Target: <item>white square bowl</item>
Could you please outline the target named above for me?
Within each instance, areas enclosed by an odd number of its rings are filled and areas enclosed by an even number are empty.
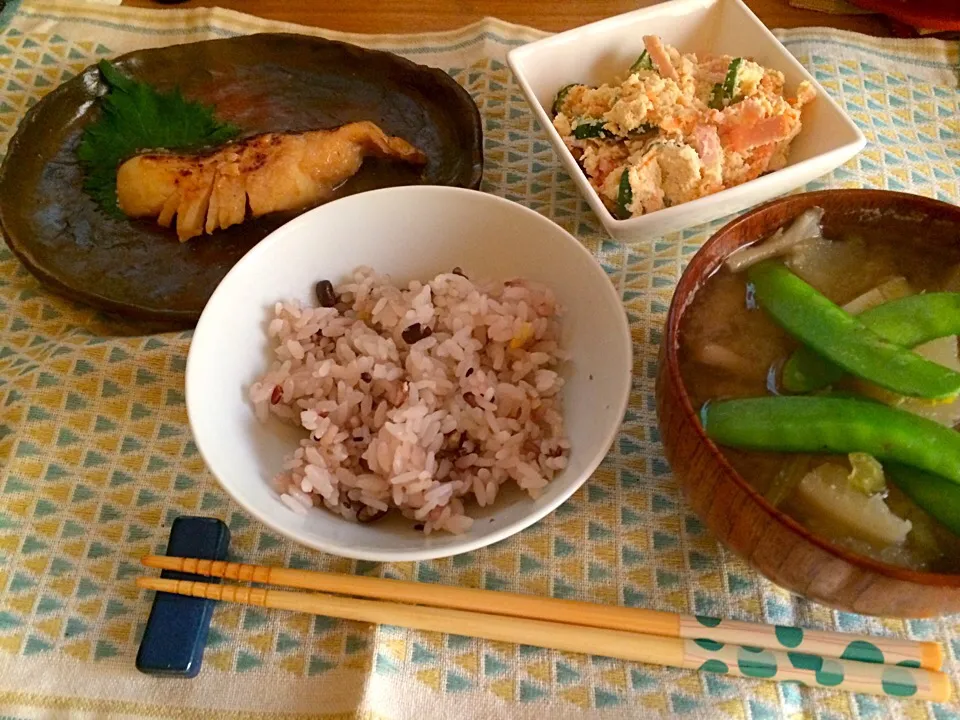
[[[856,155],[866,145],[864,136],[846,114],[741,0],[673,0],[576,28],[515,49],[508,54],[508,62],[526,98],[565,167],[610,235],[620,243],[650,239],[742,210],[785,193],[826,174]],[[626,220],[618,220],[608,211],[553,125],[549,111],[558,90],[569,83],[600,84],[619,78],[643,50],[643,35],[655,34],[684,53],[741,55],[784,74],[788,92],[805,79],[816,88],[819,97],[803,109],[801,131],[792,144],[787,166],[738,186],[699,199]]]

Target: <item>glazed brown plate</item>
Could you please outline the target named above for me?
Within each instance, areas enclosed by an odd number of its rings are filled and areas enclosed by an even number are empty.
[[[132,52],[113,61],[121,71],[165,91],[179,86],[187,97],[215,105],[218,117],[240,126],[243,135],[328,128],[360,120],[372,120],[388,134],[403,137],[428,155],[426,169],[368,157],[360,172],[339,188],[333,199],[375,188],[418,183],[478,188],[482,172],[482,135],[479,111],[468,93],[444,72],[416,64],[395,55],[313,37],[288,34],[261,34]],[[83,174],[75,153],[84,128],[99,113],[96,97],[105,91],[95,65],[50,93],[26,114],[11,142],[0,175],[0,225],[11,248],[32,273],[53,290],[124,318],[190,326],[196,322],[209,296],[227,271],[254,245],[297,213],[269,215],[181,244],[173,231],[161,228],[154,221],[118,219],[106,215],[82,189]]]
[[[956,246],[960,241],[960,207],[916,195],[876,190],[833,190],[789,196],[761,206],[724,226],[700,249],[683,273],[671,303],[661,348],[656,391],[657,411],[665,452],[675,477],[695,511],[719,540],[770,580],[799,595],[851,612],[892,617],[924,617],[960,612],[960,575],[917,571],[877,561],[849,551],[812,532],[773,505],[732,467],[719,448],[706,436],[682,380],[678,354],[682,318],[698,290],[736,248],[765,238],[810,207],[824,208],[824,236],[836,238],[850,232],[901,240],[922,236],[926,242]]]

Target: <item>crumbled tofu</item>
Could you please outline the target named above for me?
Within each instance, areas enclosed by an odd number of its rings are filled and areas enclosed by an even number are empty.
[[[695,55],[683,55],[675,65],[679,76],[677,83],[684,96],[690,97],[696,94],[697,88],[697,67]]]
[[[564,104],[565,109],[576,108],[575,115],[579,117],[599,118],[609,111],[620,95],[620,89],[604,84],[597,88],[592,88],[582,85],[578,85],[569,89]]]
[[[634,96],[618,100],[611,109],[604,117],[607,121],[615,125],[619,133],[626,134],[646,124],[648,115],[653,110],[653,102],[644,94],[639,94]]]
[[[802,81],[798,86],[796,94],[796,98],[793,104],[797,108],[799,108],[813,100],[816,96],[816,92],[812,85],[807,81]],[[781,86],[782,84],[782,74],[781,76]]]
[[[680,87],[675,81],[663,78],[653,73],[642,79],[634,75],[625,82],[623,93],[603,117],[610,123],[615,124],[614,131],[620,134],[626,134],[642,126],[650,124],[658,124],[675,112],[683,94]]]
[[[770,95],[782,95],[785,80],[783,74],[777,70],[766,69],[760,84],[760,91]],[[812,89],[807,81],[802,81],[798,87],[798,93],[800,87],[806,85]]]
[[[744,176],[749,169],[742,154],[734,152],[725,152],[723,160],[722,175],[724,184],[728,186],[739,184],[745,181]]]
[[[748,60],[743,63],[738,74],[737,92],[743,97],[747,97],[755,95],[759,88],[765,72],[764,68],[756,63]]]
[[[572,127],[569,119],[564,113],[560,113],[554,117],[553,122],[555,128],[560,135],[565,137],[572,135]]]
[[[661,176],[661,183],[666,204],[670,206],[693,200],[700,196],[699,189],[701,178],[701,162],[697,153],[691,146],[672,143],[668,143],[659,146],[656,151],[656,158],[660,168]]]
[[[598,190],[601,195],[611,206],[615,206],[618,200],[620,183],[624,172],[628,172],[632,195],[632,202],[626,207],[634,216],[657,210],[665,207],[663,190],[661,184],[660,166],[651,155],[646,161],[633,166],[627,165],[608,175],[603,184]]]
[[[652,212],[665,207],[662,183],[661,169],[652,151],[636,165],[628,167],[631,188],[633,196],[632,202],[628,209],[632,215],[637,215]]]
[[[622,143],[598,141],[589,141],[585,145],[581,159],[581,163],[588,176],[596,180],[594,186],[602,186],[605,181],[607,175],[623,163],[626,158],[627,151]]]
[[[770,158],[767,168],[768,171],[773,171],[781,169],[786,166],[790,145],[790,140],[785,140],[779,143]]]
[[[599,185],[595,184],[599,193],[603,199],[607,201],[610,206],[615,206],[617,202],[619,193],[619,187],[623,172],[628,172],[628,165],[620,168],[618,172],[608,174]]]
[[[801,125],[799,117],[799,111],[794,111],[794,113],[786,115],[792,120],[790,131],[786,138],[777,143],[768,163],[767,171],[774,171],[782,168],[786,166],[788,157],[792,142],[801,129]]]

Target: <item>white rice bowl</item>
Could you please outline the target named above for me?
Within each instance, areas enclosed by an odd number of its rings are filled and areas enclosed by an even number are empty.
[[[365,192],[304,213],[263,240],[232,268],[210,299],[194,334],[186,368],[187,411],[197,447],[217,480],[243,509],[273,530],[304,545],[343,556],[376,561],[421,560],[466,552],[505,538],[542,518],[576,491],[600,463],[618,432],[630,391],[631,338],[618,292],[589,252],[567,232],[529,209],[490,195],[452,188],[417,186]],[[314,287],[325,278],[338,285],[339,308],[319,308]],[[407,344],[401,334],[415,322],[431,327],[432,335]],[[450,272],[459,265],[469,279]]]

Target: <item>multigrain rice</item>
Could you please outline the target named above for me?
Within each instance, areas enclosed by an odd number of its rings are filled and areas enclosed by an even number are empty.
[[[521,278],[498,283],[470,281],[458,267],[425,283],[414,281],[400,288],[388,277],[362,266],[336,289],[336,305],[315,307],[297,301],[277,302],[266,330],[275,358],[266,374],[248,392],[261,422],[274,415],[309,432],[274,481],[283,503],[296,513],[321,505],[349,519],[367,523],[397,509],[428,533],[438,529],[460,534],[470,528],[469,505],[490,506],[504,483],[513,482],[534,497],[566,466],[569,446],[563,430],[559,365],[565,358],[560,346],[560,310],[550,289]]]

